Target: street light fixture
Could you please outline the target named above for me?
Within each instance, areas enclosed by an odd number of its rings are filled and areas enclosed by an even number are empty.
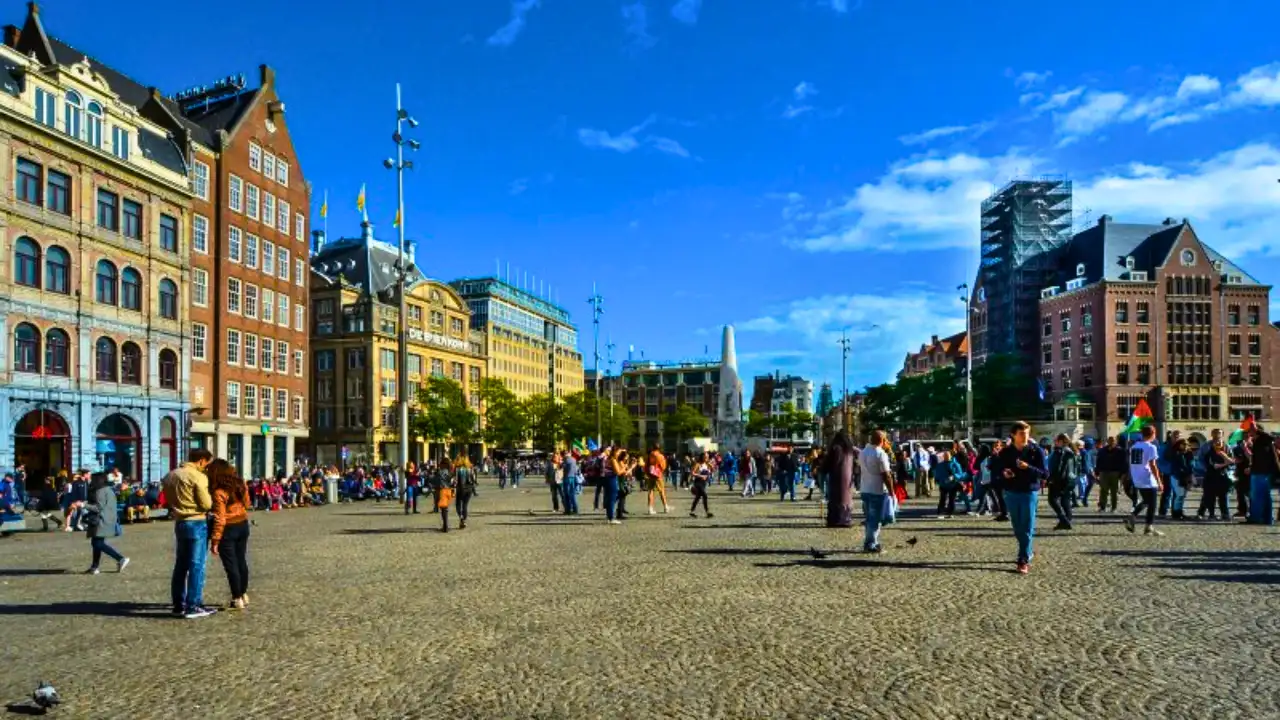
[[[401,87],[396,83],[396,126],[392,138],[396,146],[396,157],[394,161],[388,157],[383,163],[384,167],[397,173],[397,220],[399,253],[397,265],[397,287],[399,298],[398,371],[399,419],[399,472],[405,472],[409,461],[410,432],[409,428],[408,327],[407,282],[413,259],[406,256],[404,197],[404,170],[412,168],[412,162],[404,160],[404,137],[402,133],[402,125],[407,122],[410,128],[416,128],[418,124],[401,105]],[[418,150],[419,144],[414,141],[408,142],[412,150]]]

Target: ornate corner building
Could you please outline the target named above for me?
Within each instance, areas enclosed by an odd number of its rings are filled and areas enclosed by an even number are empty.
[[[272,73],[264,66],[259,89],[246,90],[241,76],[167,97],[45,33],[39,8],[31,2],[23,27],[6,26],[0,57],[0,307],[0,466],[24,463],[34,484],[63,470],[119,468],[130,480],[156,481],[179,461],[183,448],[203,445],[234,461],[246,476],[292,465],[295,438],[306,437],[305,323],[308,193],[290,143]],[[245,335],[255,335],[257,364],[245,363]],[[251,236],[262,253],[255,267],[245,264]],[[257,316],[245,316],[245,301],[256,298]],[[232,363],[232,339],[241,338]],[[272,345],[269,369],[263,348]]]
[[[191,202],[184,151],[156,118],[161,112],[157,100],[141,87],[45,34],[34,3],[22,28],[7,26],[0,52],[0,232],[0,347],[0,466],[26,465],[32,487],[64,470],[119,468],[128,478],[157,479],[177,462],[188,405],[190,319],[186,310],[190,285],[188,232]]]

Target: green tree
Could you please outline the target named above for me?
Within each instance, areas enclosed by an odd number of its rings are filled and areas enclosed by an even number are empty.
[[[764,413],[753,409],[749,410],[745,429],[745,433],[751,437],[762,437],[768,435],[772,419]]]
[[[1007,423],[1019,419],[1036,419],[1045,417],[1052,405],[1039,399],[1037,388],[1037,377],[1022,368],[1016,357],[1006,354],[989,356],[984,363],[974,369],[973,382],[975,423],[980,420],[986,423]]]
[[[525,407],[503,382],[494,378],[483,378],[480,383],[478,391],[481,402],[481,410],[484,421],[483,435],[487,443],[500,447],[511,447],[527,438],[529,425]]]
[[[693,406],[681,403],[663,418],[663,432],[665,436],[674,437],[678,444],[685,439],[704,435],[708,432],[709,424],[707,418]]]
[[[419,391],[418,409],[413,428],[414,433],[436,443],[441,443],[449,440],[455,443],[468,443],[474,435],[478,415],[469,408],[464,390],[461,385],[452,379],[441,377],[431,377]]]
[[[561,429],[563,440],[570,445],[588,438],[595,439],[597,431],[597,399],[594,393],[578,392],[565,397],[561,403],[563,418]],[[600,433],[605,444],[624,444],[635,434],[635,421],[627,409],[621,405],[616,405],[603,396],[599,401],[600,415]]]
[[[566,412],[561,403],[557,402],[556,398],[548,393],[532,395],[523,401],[524,413],[527,420],[527,432],[535,447],[551,451],[555,449],[558,443],[564,439],[564,431],[566,420]]]

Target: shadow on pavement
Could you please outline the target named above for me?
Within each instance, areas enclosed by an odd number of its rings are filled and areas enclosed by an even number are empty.
[[[793,529],[804,530],[821,529],[825,527],[823,522],[815,517],[811,522],[803,523],[748,523],[730,524],[720,523],[695,525],[691,524],[682,525],[680,529]],[[688,520],[692,523],[692,517]]]
[[[801,559],[783,563],[755,563],[756,567],[769,568],[792,567],[813,567],[825,569],[874,568],[907,569],[912,570],[942,570],[1016,573],[1016,569],[1008,563],[999,563],[987,561],[927,562],[915,563],[887,560],[879,560],[868,558],[851,558],[849,559]]]
[[[439,527],[431,527],[393,528],[360,528],[344,529],[334,534],[351,535],[380,535],[401,534],[424,533],[431,533],[440,532]]]
[[[31,576],[38,576],[59,575],[66,574],[68,570],[62,569],[0,569],[0,577]]]
[[[1168,579],[1193,580],[1269,585],[1280,585],[1280,572],[1277,568],[1277,562],[1280,558],[1280,551],[1267,550],[1223,551],[1103,550],[1094,553],[1101,556],[1144,561],[1146,566],[1180,572],[1163,576]]]
[[[774,555],[785,556],[791,555],[800,556],[810,556],[812,551],[805,549],[742,548],[696,548],[694,549],[685,549],[663,550],[663,553],[702,555],[726,555],[767,556]],[[840,554],[852,554],[854,550],[821,550],[828,555]]]
[[[4,706],[7,712],[15,715],[36,716],[42,716],[47,714],[46,710],[27,702],[21,703],[11,703]]]
[[[164,604],[124,602],[103,602],[86,601],[74,602],[22,605],[6,604],[0,605],[0,615],[92,615],[108,617],[133,617],[159,619],[169,619],[169,606]]]

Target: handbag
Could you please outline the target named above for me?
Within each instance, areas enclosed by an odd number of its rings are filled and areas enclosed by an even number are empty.
[[[882,515],[882,524],[887,525],[896,523],[896,516],[899,506],[896,495],[891,492],[884,496]]]
[[[441,509],[447,509],[453,500],[454,490],[451,488],[446,487],[441,489],[438,494],[437,507]]]

